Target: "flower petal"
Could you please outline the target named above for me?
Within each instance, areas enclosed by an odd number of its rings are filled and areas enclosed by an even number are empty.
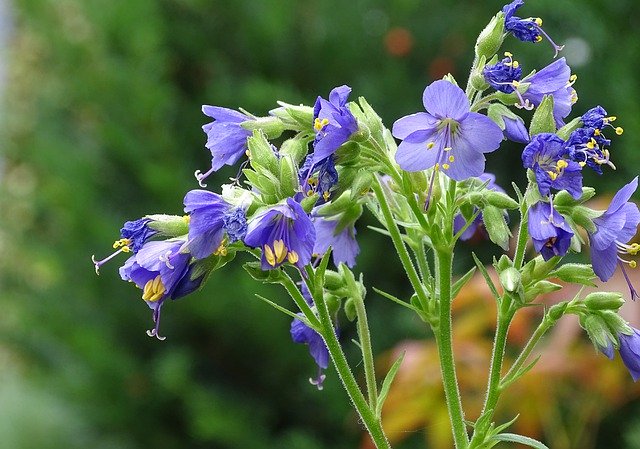
[[[421,130],[432,129],[437,126],[438,119],[434,117],[430,114],[425,112],[419,112],[414,114],[408,115],[399,119],[393,124],[392,131],[393,136],[399,139],[404,139],[408,136],[416,131]]]
[[[457,121],[462,120],[469,111],[470,107],[469,101],[462,89],[450,82],[445,80],[438,80],[427,86],[423,94],[423,103],[427,112],[438,118],[451,118]]]
[[[423,141],[413,142],[410,135],[407,139],[399,144],[395,157],[396,161],[403,170],[412,172],[424,170],[433,167],[437,161],[440,151],[443,147],[442,139],[439,137],[433,141],[434,145],[432,148],[428,148],[428,138]]]
[[[617,265],[617,253],[615,244],[611,244],[610,246],[603,249],[598,249],[594,246],[591,247],[591,254],[592,266],[595,274],[599,277],[601,281],[605,282],[613,276]]]
[[[454,149],[457,145],[461,144],[465,146],[467,150],[471,150],[483,153],[491,152],[497,149],[501,144],[503,137],[502,131],[498,125],[486,116],[478,113],[471,112],[460,122],[458,133],[454,139],[453,145]]]

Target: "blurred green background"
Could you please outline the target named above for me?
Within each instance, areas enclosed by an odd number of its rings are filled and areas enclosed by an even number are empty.
[[[4,0],[2,9],[2,86],[0,170],[0,448],[145,448],[355,448],[361,443],[361,431],[333,371],[329,370],[325,390],[320,393],[306,381],[316,370],[306,348],[289,342],[289,321],[252,297],[255,292],[284,300],[282,291],[252,284],[237,262],[216,273],[202,291],[165,307],[163,317],[164,343],[146,337],[145,330],[151,327],[151,314],[135,289],[119,280],[117,260],[95,275],[89,256],[107,256],[123,222],[150,213],[181,213],[184,192],[197,186],[192,172],[209,168],[210,158],[200,126],[208,120],[200,112],[201,104],[241,107],[262,116],[279,100],[309,104],[338,84],[350,84],[356,96],[365,96],[387,123],[421,109],[421,94],[426,84],[450,71],[462,82],[471,62],[474,38],[503,3],[496,1],[361,0],[312,2],[289,0],[128,0]],[[626,133],[614,142],[617,173],[601,178],[589,173],[587,183],[610,193],[637,174],[640,160],[640,83],[636,71],[640,65],[640,17],[635,0],[610,2],[539,0],[526,4],[521,16],[542,15],[546,30],[567,47],[563,53],[578,76],[576,115],[599,103],[618,118]],[[426,337],[422,322],[371,294],[369,301],[376,350],[382,352],[401,339]],[[362,251],[357,265],[377,287],[402,294],[408,289],[399,269],[381,262],[393,250],[389,242],[365,229],[366,220],[358,229]],[[640,447],[636,405],[631,404],[608,419],[599,435],[600,447]],[[523,177],[518,148],[507,147],[489,157],[488,168],[504,186]],[[513,51],[526,71],[548,64],[554,53],[548,44],[523,44],[510,37],[503,49]],[[399,448],[423,448],[426,431],[412,431]],[[212,188],[236,173],[232,167],[208,182]],[[346,325],[342,338],[352,354],[353,327]]]

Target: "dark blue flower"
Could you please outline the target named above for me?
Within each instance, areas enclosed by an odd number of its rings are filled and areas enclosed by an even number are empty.
[[[237,241],[243,241],[247,232],[247,223],[245,211],[242,207],[237,207],[229,210],[223,217],[223,227],[226,231],[229,238],[229,243],[233,243]]]
[[[167,298],[176,299],[194,291],[199,287],[203,278],[191,279],[191,255],[183,250],[184,240],[168,240],[164,241],[151,241],[145,244],[140,251],[128,259],[124,266],[119,269],[122,280],[133,282],[139,288],[143,290],[142,298],[153,311],[154,329],[148,331],[149,336],[155,336],[159,339],[165,339],[159,335],[160,313],[163,303]]]
[[[402,169],[408,171],[419,171],[434,167],[453,179],[458,181],[483,174],[485,165],[485,153],[497,150],[502,140],[502,130],[489,118],[481,114],[470,111],[469,101],[462,89],[446,80],[438,80],[426,87],[423,96],[423,102],[427,112],[420,112],[406,116],[396,121],[393,126],[393,135],[402,140],[396,153],[396,160]]]
[[[483,75],[487,83],[492,87],[497,90],[508,94],[517,91],[517,87],[522,76],[522,70],[519,65],[518,61],[513,60],[512,54],[507,52],[503,60],[493,65],[486,65],[483,70]]]
[[[347,106],[347,100],[351,90],[350,86],[342,85],[331,90],[328,101],[322,97],[318,97],[314,106],[314,128],[316,135],[313,145],[314,149],[313,156],[314,163],[318,163],[333,154],[341,145],[345,143],[358,128],[357,121]]]
[[[640,332],[638,329],[632,328],[633,333],[629,335],[622,333],[619,334],[619,340],[620,344],[619,351],[622,360],[629,371],[634,381],[637,381],[640,377]]]
[[[262,270],[268,270],[278,267],[287,261],[297,266],[301,269],[310,262],[312,253],[316,238],[314,226],[309,217],[298,203],[289,197],[284,204],[279,204],[257,215],[249,222],[244,242],[248,246],[262,249]]]
[[[522,153],[523,166],[534,171],[539,191],[541,195],[545,196],[549,194],[551,189],[566,190],[576,199],[582,195],[582,179],[581,166],[577,162],[565,159],[566,150],[564,141],[555,134],[541,133],[533,137]]]
[[[620,256],[636,256],[640,250],[640,243],[629,243],[637,233],[640,222],[640,212],[637,205],[628,200],[638,187],[638,176],[617,192],[605,213],[592,221],[596,226],[596,232],[590,234],[591,256],[593,268],[596,275],[604,282],[611,278],[617,266],[621,268],[630,289],[632,299],[640,297],[632,285],[624,267],[625,263],[634,269],[638,263],[634,260],[627,260]]]
[[[310,382],[322,391],[324,381],[326,377],[323,371],[328,367],[329,359],[329,353],[325,343],[321,335],[298,319],[294,319],[291,324],[290,332],[292,339],[296,343],[308,345],[310,355],[312,356],[318,366],[318,375],[315,379],[311,378]],[[312,307],[314,306],[313,300],[305,283],[302,284],[301,292],[307,303]],[[297,314],[302,317],[302,313]]]
[[[241,126],[242,123],[253,119],[253,118],[234,110],[216,106],[202,105],[202,112],[215,120],[202,126],[202,130],[207,134],[207,141],[205,145],[210,151],[212,156],[212,162],[211,169],[202,174],[199,170],[195,172],[196,177],[202,188],[207,186],[201,182],[212,173],[218,170],[225,165],[233,165],[247,152],[247,138],[251,135],[251,131],[247,130]]]
[[[502,10],[505,16],[505,28],[507,32],[511,32],[517,39],[527,42],[539,42],[543,40],[543,36],[548,40],[555,50],[555,57],[563,47],[558,45],[546,34],[542,28],[542,20],[539,18],[530,18],[522,19],[519,17],[515,16],[515,12],[524,4],[524,0],[515,0],[504,6]]]
[[[304,197],[313,195],[314,193],[318,193],[320,197],[319,203],[324,203],[330,199],[332,190],[338,181],[338,173],[335,167],[334,157],[330,156],[325,159],[318,161],[314,161],[314,155],[310,154],[306,158],[298,173],[300,187]]]
[[[344,263],[351,268],[355,265],[355,260],[360,250],[357,242],[355,238],[356,231],[353,223],[337,228],[341,221],[338,219],[333,220],[322,217],[314,217],[312,221],[314,225],[316,234],[316,241],[313,250],[314,254],[324,255],[331,246],[333,262],[337,267],[340,263]]]
[[[528,229],[534,245],[535,250],[541,254],[545,261],[555,256],[564,256],[567,252],[570,246],[571,240],[574,234],[561,215],[551,207],[550,203],[542,202],[538,202],[529,209],[528,216]]]

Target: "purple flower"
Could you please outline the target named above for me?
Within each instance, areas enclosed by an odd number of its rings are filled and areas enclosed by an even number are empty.
[[[446,80],[438,80],[426,87],[423,96],[423,103],[427,112],[420,112],[406,116],[396,121],[393,126],[393,136],[403,140],[398,147],[396,159],[401,168],[407,171],[419,171],[435,166],[436,170],[442,169],[445,174],[455,180],[461,180],[480,175],[484,172],[485,160],[484,153],[491,152],[498,148],[502,140],[502,131],[492,120],[481,114],[470,112],[469,102],[463,90]]]
[[[505,5],[502,10],[505,16],[505,28],[507,32],[511,32],[517,39],[527,42],[539,42],[543,40],[543,36],[548,40],[555,50],[555,57],[564,46],[559,46],[546,34],[542,28],[542,20],[539,18],[532,18],[522,19],[514,15],[516,11],[524,4],[524,0],[514,0],[509,4]]]
[[[176,299],[194,291],[200,286],[204,276],[191,280],[191,268],[190,264],[191,256],[188,252],[182,252],[184,241],[180,240],[167,240],[165,241],[152,241],[145,244],[139,252],[128,259],[124,266],[119,269],[122,280],[134,282],[137,287],[143,290],[142,298],[153,311],[154,329],[147,331],[150,336],[155,336],[159,339],[165,339],[159,335],[160,313],[163,304],[166,298]]]
[[[329,359],[329,353],[324,341],[318,332],[308,326],[298,319],[294,319],[291,324],[290,332],[292,339],[295,343],[304,344],[308,345],[310,354],[313,358],[318,366],[318,377],[309,381],[314,385],[316,385],[319,390],[323,390],[323,382],[326,377],[322,372],[328,367]],[[313,300],[305,283],[302,284],[301,292],[307,303],[313,307]],[[301,312],[298,316],[303,316]]]
[[[528,229],[534,245],[535,250],[541,254],[545,261],[555,256],[564,256],[568,251],[573,233],[571,229],[560,214],[552,208],[549,203],[542,202],[538,202],[529,209],[528,218]]]
[[[211,174],[219,169],[224,165],[233,165],[247,152],[247,138],[251,135],[251,131],[244,129],[241,125],[242,123],[253,119],[253,118],[231,109],[216,106],[202,105],[202,111],[205,115],[215,120],[202,126],[203,131],[207,134],[207,141],[205,145],[211,152],[212,158],[212,168],[205,173],[201,173],[200,170],[196,171],[195,175],[202,188],[207,186],[201,182]]]
[[[312,221],[315,227],[316,237],[313,253],[321,255],[325,253],[331,246],[333,262],[337,267],[341,262],[352,268],[355,264],[355,260],[360,250],[357,242],[355,238],[356,232],[353,222],[339,228],[340,220],[330,220],[320,217],[314,217]]]
[[[320,161],[315,161],[313,154],[309,154],[306,158],[302,166],[299,171],[299,183],[303,194],[302,198],[308,196],[318,193],[320,197],[319,203],[324,203],[330,199],[333,188],[338,183],[338,173],[335,167],[334,157],[332,155]]]
[[[637,381],[640,377],[640,332],[638,329],[632,328],[633,333],[629,335],[622,333],[619,334],[619,341],[620,343],[619,352],[623,362],[629,371],[634,381]]]
[[[582,194],[582,177],[580,164],[571,160],[567,160],[563,157],[566,153],[565,142],[555,134],[547,133],[540,133],[533,137],[522,153],[523,166],[534,171],[540,194],[544,196],[549,194],[551,188],[558,190],[566,190],[577,200]]]
[[[358,128],[357,121],[347,106],[347,100],[351,90],[350,86],[342,85],[331,90],[328,101],[321,97],[318,97],[314,106],[314,128],[316,135],[313,145],[314,149],[313,158],[314,163],[318,163],[334,153],[341,145],[345,143]]]
[[[101,266],[112,259],[117,255],[121,253],[127,253],[131,252],[135,254],[141,249],[143,245],[159,232],[151,228],[147,225],[153,220],[144,216],[143,218],[132,221],[126,221],[120,231],[121,239],[114,241],[113,248],[117,250],[107,257],[98,261],[92,255],[92,259],[95,268],[96,274],[99,274],[99,270]]]
[[[511,53],[506,52],[505,54],[506,58],[499,62],[493,65],[486,65],[483,70],[483,76],[488,84],[495,89],[501,92],[509,94],[517,90],[518,83],[522,75],[522,70],[519,65],[518,61],[513,60]]]
[[[633,269],[637,266],[636,260],[627,260],[620,256],[626,255],[635,256],[640,252],[640,245],[636,243],[629,243],[636,234],[640,223],[640,212],[637,205],[628,201],[637,188],[638,184],[638,176],[617,192],[608,208],[603,215],[593,220],[597,230],[589,235],[590,239],[592,264],[595,274],[604,282],[611,278],[618,264],[629,286],[632,299],[640,297],[632,285],[623,265],[628,264]]]
[[[510,140],[514,142],[526,144],[530,141],[529,133],[525,125],[523,120],[519,117],[513,118],[503,116],[503,120],[505,125],[505,128],[503,132],[505,137]]]
[[[310,262],[312,253],[316,238],[314,225],[299,203],[288,197],[285,204],[276,205],[254,217],[249,223],[244,241],[247,246],[261,248],[262,252],[261,262],[263,270],[269,270],[278,267],[287,261],[301,269]]]
[[[185,211],[190,216],[188,241],[184,248],[191,253],[195,259],[202,259],[214,254],[225,255],[228,239],[224,238],[226,230],[232,242],[241,239],[246,231],[246,220],[243,209],[235,209],[219,195],[209,191],[196,189],[188,192],[184,199]]]
[[[577,100],[577,95],[572,86],[576,79],[576,75],[571,75],[571,70],[567,64],[565,58],[560,58],[537,72],[522,79],[521,83],[529,83],[527,90],[522,95],[525,101],[537,106],[541,103],[545,95],[551,95],[554,101],[553,110],[554,119],[558,128],[564,126],[564,118],[568,116],[571,111],[573,105]]]

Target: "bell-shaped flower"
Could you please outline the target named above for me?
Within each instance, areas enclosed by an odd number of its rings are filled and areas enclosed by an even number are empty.
[[[555,134],[547,133],[541,133],[532,137],[530,142],[523,151],[522,158],[524,167],[533,170],[540,194],[544,196],[548,195],[552,188],[558,190],[566,190],[577,200],[582,194],[582,181],[581,164],[565,158],[566,153],[565,142]]]
[[[542,41],[543,37],[547,39],[555,50],[554,58],[564,46],[560,46],[555,43],[542,28],[542,19],[538,18],[530,18],[522,19],[519,17],[515,16],[515,12],[524,4],[524,0],[515,0],[503,7],[502,11],[505,17],[505,30],[513,34],[518,39],[525,42],[532,42],[536,43]]]
[[[355,237],[356,235],[356,230],[353,223],[338,227],[340,224],[340,219],[329,219],[322,217],[314,217],[312,221],[314,225],[316,234],[316,239],[313,251],[314,254],[323,255],[331,246],[333,262],[337,267],[340,263],[344,263],[351,268],[356,264],[356,257],[359,253],[360,249]]]
[[[419,171],[434,167],[451,178],[458,181],[480,175],[484,172],[485,162],[484,154],[496,150],[502,141],[502,130],[490,119],[484,115],[470,111],[469,101],[462,89],[446,80],[438,80],[426,87],[423,96],[423,102],[426,112],[420,112],[406,116],[396,121],[393,126],[393,135],[401,141],[396,154],[396,160],[402,169],[408,171]]]
[[[278,267],[287,261],[301,269],[310,262],[316,238],[315,230],[310,218],[298,203],[289,197],[285,203],[276,205],[252,218],[248,225],[244,243],[248,246],[262,249],[261,264],[263,270],[269,270]]]
[[[313,146],[314,150],[313,155],[313,163],[318,163],[331,155],[343,144],[350,138],[352,134],[358,130],[357,120],[351,112],[347,105],[348,97],[351,91],[350,86],[342,85],[331,90],[328,100],[318,96],[314,106],[314,121],[313,126],[316,134]]]
[[[611,278],[617,266],[619,265],[630,288],[632,300],[640,297],[632,285],[624,267],[626,265],[633,269],[637,266],[636,260],[625,258],[631,256],[636,256],[640,250],[640,243],[629,243],[637,233],[640,222],[640,212],[637,205],[629,200],[638,187],[638,176],[617,192],[604,214],[593,220],[596,227],[596,232],[590,234],[591,258],[595,274],[604,282]]]
[[[324,159],[316,162],[313,154],[309,154],[300,169],[298,175],[300,187],[302,194],[302,198],[295,198],[300,200],[305,197],[318,193],[319,197],[319,204],[329,201],[333,190],[338,181],[338,173],[335,167],[334,157],[331,155]]]
[[[539,202],[529,208],[528,217],[528,229],[534,245],[535,250],[540,253],[545,261],[550,259],[555,256],[564,256],[570,247],[571,239],[574,234],[564,219],[549,203],[543,202]]]

